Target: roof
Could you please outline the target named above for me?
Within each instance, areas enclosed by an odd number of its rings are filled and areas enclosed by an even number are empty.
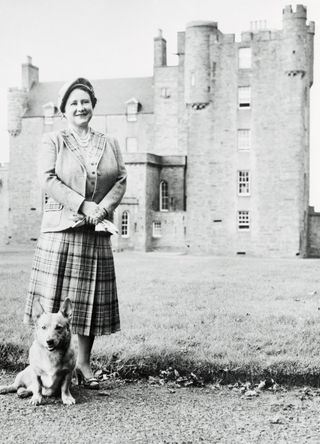
[[[126,102],[132,98],[136,98],[141,105],[140,113],[153,113],[153,77],[144,77],[142,78],[126,78],[95,80],[91,82],[93,85],[98,102],[95,108],[95,115],[114,115],[126,113]],[[43,116],[43,106],[49,102],[57,103],[57,99],[58,93],[64,82],[46,82],[36,84],[31,90],[29,94],[29,107],[24,117],[34,117]]]

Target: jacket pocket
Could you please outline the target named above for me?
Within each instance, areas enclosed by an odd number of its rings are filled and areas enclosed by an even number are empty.
[[[49,200],[45,205],[44,207],[44,211],[57,211],[62,210],[63,206],[62,204],[58,202],[52,201]]]

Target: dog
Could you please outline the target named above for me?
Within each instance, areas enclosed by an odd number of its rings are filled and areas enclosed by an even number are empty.
[[[35,320],[35,328],[34,341],[29,351],[29,365],[16,376],[14,383],[8,386],[0,386],[0,394],[16,392],[19,397],[24,398],[32,396],[30,403],[33,405],[40,405],[44,396],[50,396],[57,395],[60,391],[63,404],[70,406],[76,403],[70,392],[70,387],[73,374],[76,364],[76,356],[71,339],[70,321],[72,314],[72,307],[70,299],[66,297],[58,313],[46,313],[37,298],[34,302],[33,309],[33,316]]]

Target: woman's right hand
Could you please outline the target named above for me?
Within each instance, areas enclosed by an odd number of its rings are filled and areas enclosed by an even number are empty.
[[[86,221],[90,224],[94,224],[95,226],[99,221],[100,223],[100,218],[99,216],[101,212],[101,210],[99,206],[95,202],[89,201],[84,201],[80,207],[79,211],[86,217]]]

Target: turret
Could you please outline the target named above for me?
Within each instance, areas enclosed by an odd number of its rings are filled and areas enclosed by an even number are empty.
[[[29,91],[30,90],[31,90],[33,86],[39,82],[39,71],[38,67],[34,66],[32,63],[32,59],[29,55],[28,57],[27,55],[26,62],[22,64],[22,88],[24,88]]]
[[[302,5],[296,5],[296,11],[293,11],[290,4],[283,9],[283,38],[284,42],[283,47],[283,61],[285,73],[290,76],[297,75],[304,77],[307,71],[309,71],[308,52],[308,46],[307,38],[308,28],[306,24],[307,13],[306,8]]]
[[[210,41],[218,31],[216,22],[198,21],[194,22],[191,22],[187,25],[185,43],[185,102],[199,109],[206,106],[209,102],[210,94]]]
[[[162,31],[160,28],[158,34],[159,35],[154,38],[154,67],[159,67],[168,65],[167,64],[167,60],[166,41],[162,35]]]

